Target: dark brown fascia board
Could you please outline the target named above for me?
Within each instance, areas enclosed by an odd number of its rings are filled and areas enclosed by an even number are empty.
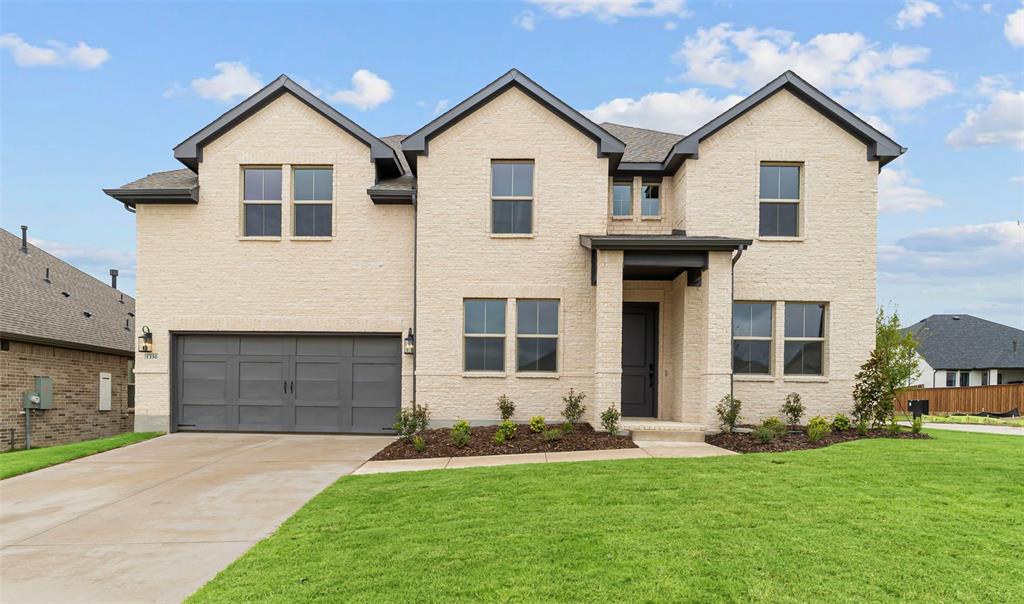
[[[0,332],[0,339],[32,344],[36,344],[73,350],[77,350],[134,358],[135,354],[134,348],[124,349],[112,348],[72,342],[47,338],[4,332]],[[132,341],[134,345],[134,335]]]
[[[373,203],[379,205],[415,205],[415,192],[411,190],[376,190],[372,189],[367,189],[367,193],[370,197]]]
[[[579,235],[580,243],[584,248],[594,250],[619,250],[623,251],[634,250],[659,251],[732,251],[747,247],[752,244],[752,240],[726,237],[682,237],[669,235]]]
[[[415,174],[417,155],[429,155],[429,140],[452,126],[512,86],[516,87],[598,143],[597,157],[610,157],[612,167],[616,166],[625,148],[625,143],[615,137],[566,103],[549,92],[517,69],[512,69],[401,141],[401,148]]]
[[[290,93],[348,133],[371,148],[371,160],[383,167],[385,174],[401,175],[403,172],[397,156],[392,148],[325,102],[283,74],[272,82],[237,105],[194,134],[177,145],[174,149],[174,157],[193,171],[198,171],[198,164],[202,159],[202,147],[250,116],[284,93]]]
[[[698,158],[699,143],[758,105],[781,89],[786,88],[844,129],[868,145],[867,156],[868,161],[879,161],[880,167],[904,154],[907,150],[808,83],[790,69],[780,76],[677,143],[663,162],[665,173],[673,173],[686,158]]]
[[[133,208],[138,204],[198,204],[198,186],[188,189],[103,189],[104,193],[125,205],[126,209]]]

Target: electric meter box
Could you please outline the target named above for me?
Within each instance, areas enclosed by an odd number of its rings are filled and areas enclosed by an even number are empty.
[[[35,390],[23,393],[23,408],[28,409],[51,409],[53,402],[53,387],[52,378],[44,376],[35,377]]]

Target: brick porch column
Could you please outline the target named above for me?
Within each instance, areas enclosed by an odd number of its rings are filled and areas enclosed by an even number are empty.
[[[599,426],[599,414],[610,406],[621,409],[621,380],[622,366],[621,355],[622,333],[623,281],[623,251],[597,251],[596,317],[595,360],[595,392],[588,404],[592,423]]]
[[[732,357],[731,327],[732,317],[732,254],[728,252],[709,252],[709,265],[702,277],[702,287],[706,288],[705,341],[703,377],[705,402],[703,423],[707,425],[716,425],[717,419],[714,408],[724,395],[729,394]]]

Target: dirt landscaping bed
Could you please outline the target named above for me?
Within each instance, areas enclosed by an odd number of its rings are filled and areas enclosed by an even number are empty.
[[[541,432],[534,432],[526,425],[519,425],[515,437],[499,445],[492,440],[499,426],[483,426],[470,428],[470,441],[464,447],[458,447],[452,442],[450,429],[445,428],[424,430],[419,433],[426,445],[418,452],[411,441],[397,440],[376,454],[371,460],[376,461],[442,457],[456,457],[513,454],[637,448],[629,436],[613,436],[605,432],[597,432],[588,424],[576,424],[571,432],[563,433],[558,440],[548,440]],[[547,430],[561,429],[561,425],[548,424]]]
[[[816,442],[810,442],[803,431],[796,433],[788,433],[768,443],[759,442],[751,433],[724,433],[706,436],[705,441],[712,445],[741,453],[780,452],[821,448],[839,443],[863,439],[891,438],[896,439],[930,439],[930,435],[924,433],[900,432],[894,435],[885,429],[875,429],[869,430],[867,436],[860,436],[856,429],[840,431],[834,431],[826,435]]]

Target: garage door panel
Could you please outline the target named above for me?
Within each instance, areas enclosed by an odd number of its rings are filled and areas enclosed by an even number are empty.
[[[325,402],[337,404],[341,396],[341,380],[342,364],[337,362],[327,362],[321,361],[313,362],[298,360],[295,366],[295,398],[304,404],[314,402]]]
[[[229,411],[229,407],[223,404],[217,405],[195,404],[182,404],[179,412],[180,418],[179,423],[185,425],[201,429],[208,429],[212,430],[225,429],[229,429],[228,415]]]
[[[287,369],[285,360],[265,361],[240,360],[238,364],[238,396],[240,400],[259,399],[271,399],[280,403],[286,395]]]
[[[369,407],[354,407],[352,411],[352,426],[351,430],[357,432],[378,432],[390,431],[396,420],[397,408],[392,406],[375,408]]]
[[[334,432],[343,430],[341,423],[341,410],[337,405],[333,406],[304,406],[296,406],[295,424],[297,430]]]
[[[284,406],[279,404],[272,405],[238,404],[238,421],[239,429],[246,430],[262,430],[281,431],[285,423]]]
[[[196,335],[184,338],[182,349],[183,354],[190,355],[225,355],[237,353],[237,337],[232,336],[214,335]]]
[[[354,405],[375,407],[393,405],[400,396],[399,367],[393,363],[353,363],[352,401]]]
[[[240,336],[239,354],[246,356],[273,355],[287,355],[291,354],[294,348],[294,339],[277,336]]]
[[[227,374],[228,370],[226,361],[185,361],[182,367],[182,392],[183,400],[188,402],[211,401],[225,402],[227,398]]]
[[[359,357],[379,356],[393,359],[401,354],[400,347],[400,340],[396,337],[363,337],[354,339],[354,356]]]
[[[296,338],[296,354],[299,356],[317,356],[350,357],[353,355],[353,345],[354,337],[334,336],[300,336]]]

